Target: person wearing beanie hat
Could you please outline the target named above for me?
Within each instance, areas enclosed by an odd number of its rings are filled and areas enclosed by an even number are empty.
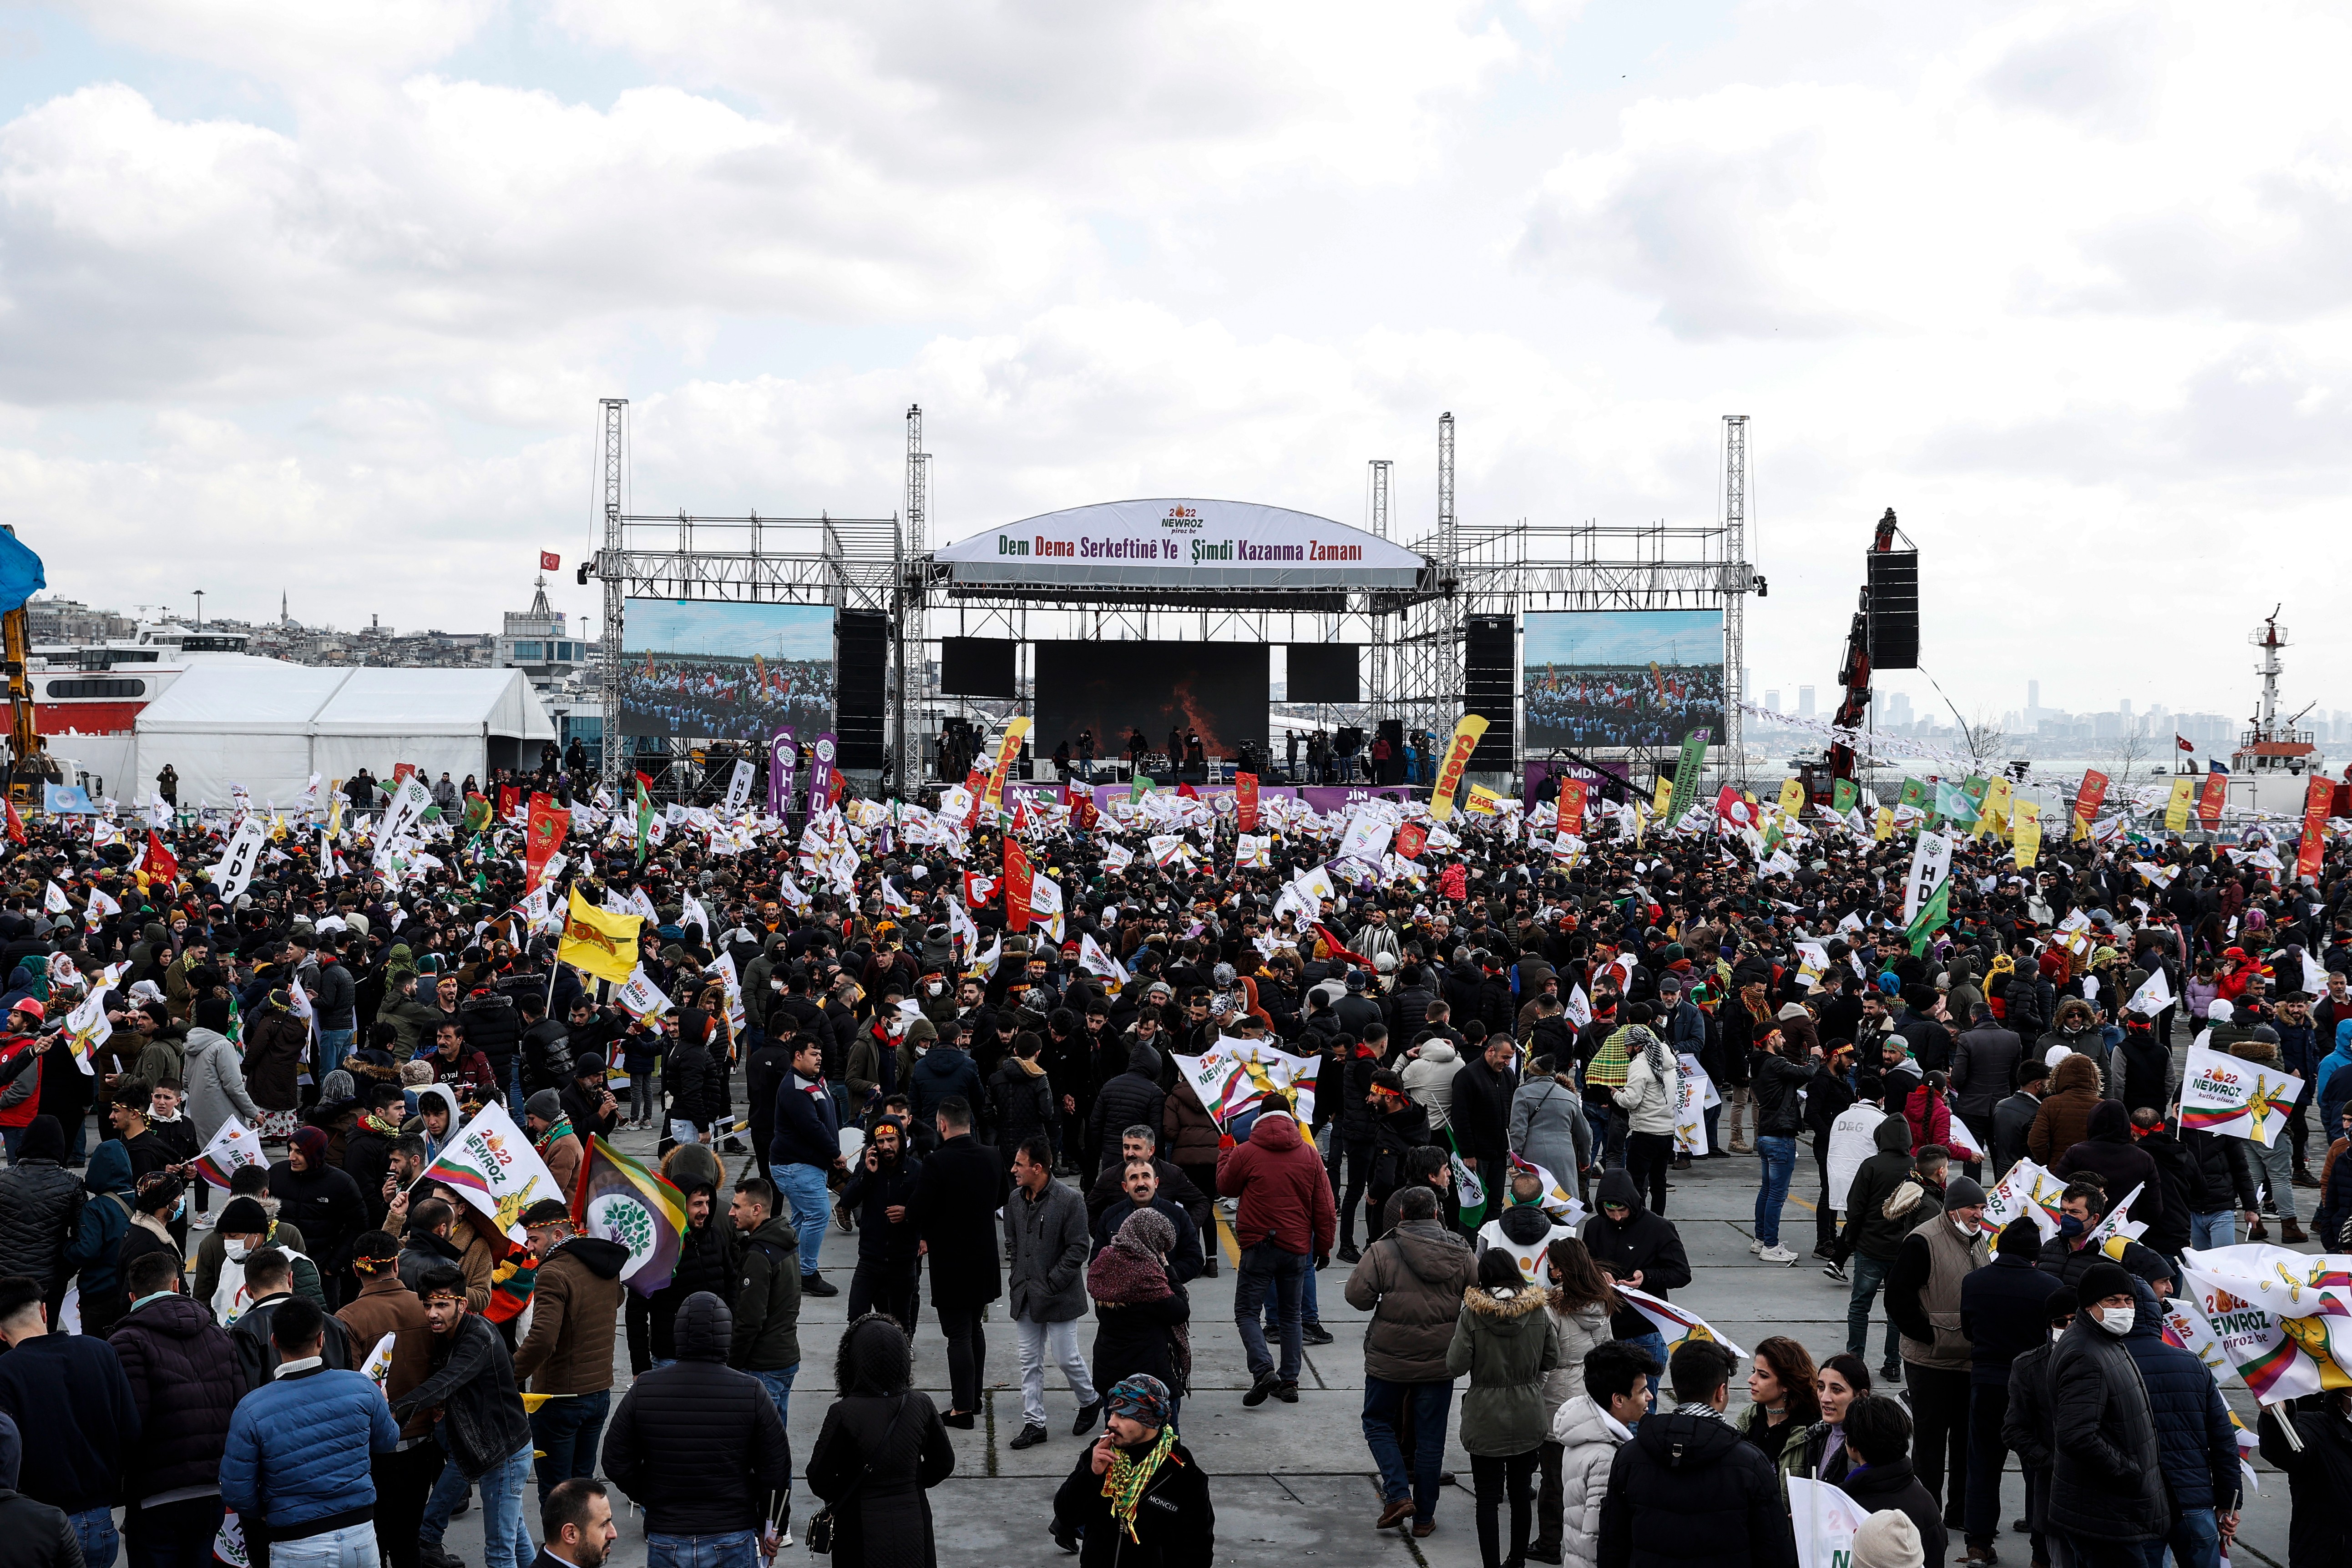
[[[351,1174],[327,1163],[327,1133],[315,1126],[299,1127],[290,1139],[288,1160],[271,1166],[268,1191],[279,1204],[279,1215],[298,1226],[309,1242],[331,1309],[357,1293],[347,1274],[351,1244],[368,1227],[366,1204]]]
[[[1926,1561],[1919,1531],[1906,1514],[1892,1510],[1872,1514],[1855,1532],[1850,1568],[1923,1568]]]
[[[2010,1442],[2005,1436],[2012,1368],[2020,1356],[2047,1343],[2048,1300],[2062,1287],[2055,1277],[2036,1268],[2042,1242],[2037,1222],[2029,1215],[2012,1221],[2000,1232],[1991,1266],[1973,1270],[1963,1281],[1960,1295],[1960,1328],[1970,1342],[1969,1446],[1963,1529],[1970,1561],[1990,1561],[1999,1531],[2000,1477]]]
[[[542,1088],[526,1100],[523,1122],[535,1148],[555,1181],[557,1192],[566,1194],[572,1193],[584,1154],[584,1145],[563,1108],[559,1090]]]
[[[1980,1185],[1962,1175],[1947,1182],[1940,1209],[1911,1229],[1901,1241],[1885,1286],[1887,1314],[1898,1331],[1905,1378],[1916,1430],[1912,1461],[1919,1481],[1949,1512],[1957,1512],[1965,1495],[1969,1465],[1972,1346],[1960,1323],[1960,1289],[1970,1272],[1990,1262],[1990,1252],[1980,1227],[1985,1198]]]
[[[2132,1547],[2165,1537],[2171,1522],[2158,1439],[2147,1388],[2123,1339],[2137,1322],[2139,1299],[2131,1271],[2104,1258],[2083,1270],[2077,1285],[2079,1310],[2072,1325],[2052,1349],[2049,1374],[2053,1464],[2047,1522],[2068,1539],[2077,1561],[2090,1565],[2120,1559],[2118,1547]]]
[[[2025,1520],[2031,1531],[2032,1560],[2039,1563],[2051,1561],[2043,1532],[2048,1529],[2047,1508],[2055,1439],[2050,1363],[2056,1343],[2076,1317],[2078,1298],[2074,1289],[2062,1284],[2044,1300],[2042,1310],[2044,1326],[2042,1342],[2016,1356],[2010,1376],[2008,1411],[2001,1432],[2004,1444],[2018,1454],[2026,1491]]]

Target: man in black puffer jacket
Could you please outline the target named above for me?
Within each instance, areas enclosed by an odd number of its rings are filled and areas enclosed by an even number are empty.
[[[2077,1542],[2077,1554],[2095,1563],[2120,1559],[2114,1548],[2161,1539],[2168,1531],[2168,1517],[2162,1458],[2147,1393],[2123,1336],[2101,1317],[2107,1312],[2128,1318],[2125,1331],[2135,1326],[2138,1295],[2126,1268],[2104,1260],[2085,1268],[2077,1289],[2081,1310],[2052,1352],[2050,1366],[2053,1466],[2047,1513],[2049,1526]]]
[[[467,1045],[486,1057],[500,1091],[508,1097],[509,1113],[520,1114],[521,1096],[518,1093],[520,1037],[523,1029],[521,1016],[511,999],[484,986],[477,989],[459,1007],[457,1019]]]
[[[1130,1050],[1126,1069],[1106,1081],[1093,1107],[1094,1158],[1086,1165],[1089,1174],[1120,1164],[1124,1130],[1138,1125],[1157,1129],[1161,1125],[1165,1097],[1159,1081],[1162,1063],[1159,1052],[1150,1046],[1139,1044]]]
[[[482,1483],[488,1500],[494,1488],[503,1489],[495,1500],[519,1509],[534,1441],[503,1335],[485,1317],[468,1309],[468,1289],[463,1269],[446,1262],[425,1268],[416,1284],[432,1335],[428,1376],[391,1403],[394,1416],[404,1421],[419,1409],[440,1412],[439,1432],[450,1460],[470,1483]],[[436,1528],[428,1518],[421,1542],[425,1562],[447,1561]]]
[[[126,1267],[126,1287],[136,1306],[108,1336],[131,1387],[140,1419],[139,1440],[126,1467],[124,1533],[134,1556],[184,1563],[203,1562],[221,1521],[223,1506],[216,1489],[231,1415],[247,1389],[236,1349],[206,1309],[177,1291],[183,1266],[173,1248],[146,1252]]]
[[[1668,1415],[1653,1412],[1615,1452],[1600,1512],[1595,1549],[1599,1568],[1624,1568],[1671,1562],[1716,1563],[1729,1568],[1795,1568],[1795,1539],[1771,1460],[1722,1417],[1734,1358],[1718,1344],[1691,1339],[1676,1351],[1669,1367],[1676,1405]]]
[[[621,1401],[604,1436],[602,1469],[646,1510],[648,1550],[680,1560],[720,1551],[723,1537],[759,1531],[774,1513],[773,1495],[787,1489],[791,1460],[786,1434],[768,1389],[750,1374],[726,1366],[733,1320],[724,1302],[709,1292],[696,1292],[681,1306],[675,1323],[676,1363],[638,1376]]]
[[[86,1192],[81,1182],[64,1167],[68,1143],[57,1118],[46,1114],[35,1116],[26,1127],[14,1163],[0,1173],[0,1276],[20,1276],[37,1280],[52,1310],[64,1293],[66,1250],[78,1237]]]

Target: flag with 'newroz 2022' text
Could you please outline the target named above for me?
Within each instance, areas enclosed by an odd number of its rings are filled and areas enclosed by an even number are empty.
[[[2182,1129],[2246,1138],[2265,1147],[2283,1131],[2304,1087],[2299,1076],[2192,1044],[2181,1084],[2179,1121]]]
[[[533,1204],[551,1197],[568,1199],[530,1142],[503,1108],[494,1103],[482,1107],[446,1142],[438,1156],[420,1173],[457,1192],[517,1243],[525,1238],[519,1216]]]

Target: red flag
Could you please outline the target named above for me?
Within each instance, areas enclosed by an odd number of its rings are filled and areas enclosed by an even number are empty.
[[[526,861],[528,887],[536,888],[543,879],[547,864],[560,847],[569,828],[570,816],[551,795],[534,791],[530,799],[527,825]]]
[[[982,807],[987,781],[981,771],[976,766],[969,772],[966,783],[966,789],[971,797],[971,805],[964,826],[969,828],[976,825]]]
[[[176,880],[180,872],[177,860],[163,845],[157,834],[151,828],[148,837],[145,858],[145,865],[151,879],[159,876],[167,880]],[[13,805],[9,813],[14,817]]]
[[[499,816],[500,821],[509,819],[522,800],[519,785],[499,785]]]
[[[22,819],[13,799],[5,801],[6,834],[11,840],[21,845],[28,840]]]
[[[1027,855],[1016,839],[1007,837],[1003,842],[1004,877],[1003,884],[1005,900],[1006,930],[1014,932],[1024,932],[1028,929],[1031,910],[1032,872]]]
[[[994,895],[998,886],[998,880],[972,871],[963,873],[963,900],[968,907],[975,909],[985,905]]]
[[[406,763],[395,763],[394,777],[394,785],[395,789],[407,778],[418,772],[416,764]]]
[[[1094,803],[1092,789],[1086,786],[1075,786],[1069,791],[1070,824],[1074,831],[1087,831],[1092,829],[1098,818],[1099,813]]]
[[[1027,831],[1031,826],[1025,805],[1025,798],[1017,802],[1010,829],[1016,834]]]
[[[2176,731],[2176,745],[2180,752],[2194,753],[2196,746],[2189,741],[2180,736]]]
[[[1416,860],[1425,847],[1429,836],[1426,825],[1416,821],[1407,823],[1398,829],[1394,841],[1394,850],[1402,859]]]
[[[1562,779],[1557,804],[1557,827],[1559,832],[1576,837],[1581,837],[1583,834],[1588,782],[1580,779]]]
[[[2323,774],[2315,774],[2308,780],[2304,826],[2294,873],[2297,879],[2316,879],[2323,862],[2326,826],[2333,799],[2334,784]]]
[[[1235,776],[1238,829],[1243,832],[1254,832],[1257,826],[1259,812],[1259,781],[1256,774],[1238,772]]]
[[[2216,772],[2207,774],[2198,805],[2198,814],[2207,830],[2218,829],[2226,800],[2229,774]]]
[[[1175,793],[1179,798],[1195,799],[1199,798],[1198,791],[1189,783],[1180,783]]]
[[[1360,967],[1370,969],[1374,966],[1373,960],[1347,948],[1325,924],[1318,921],[1313,926],[1314,932],[1329,947],[1333,955]]]
[[[544,571],[555,571],[560,569],[560,556],[555,552],[543,551],[540,552],[541,569]]]

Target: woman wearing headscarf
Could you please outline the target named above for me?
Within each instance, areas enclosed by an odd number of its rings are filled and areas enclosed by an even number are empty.
[[[1206,1479],[1176,1433],[1173,1399],[1161,1381],[1147,1374],[1123,1378],[1106,1394],[1107,1426],[1058,1489],[1055,1500],[1055,1539],[1066,1550],[1079,1550],[1081,1568],[1208,1568],[1214,1556],[1214,1511]]]
[[[929,1395],[911,1387],[912,1357],[909,1342],[894,1319],[870,1312],[848,1325],[839,1342],[835,1370],[838,1397],[829,1409],[803,1474],[810,1488],[828,1503],[833,1523],[833,1560],[837,1568],[930,1568],[937,1559],[927,1491],[954,1471],[955,1455]]]
[[[1174,1226],[1167,1216],[1150,1208],[1130,1212],[1112,1240],[1088,1266],[1086,1286],[1095,1304],[1097,1324],[1093,1369],[1095,1387],[1106,1387],[1131,1374],[1150,1374],[1168,1389],[1168,1413],[1172,1423],[1190,1373],[1189,1296],[1171,1277],[1165,1261],[1175,1242]]]
[[[291,1012],[289,994],[281,988],[269,991],[263,1007],[247,1022],[244,1033],[244,1087],[261,1113],[254,1131],[267,1142],[280,1142],[289,1137],[299,1121],[299,1076],[308,1039],[308,1025]]]

